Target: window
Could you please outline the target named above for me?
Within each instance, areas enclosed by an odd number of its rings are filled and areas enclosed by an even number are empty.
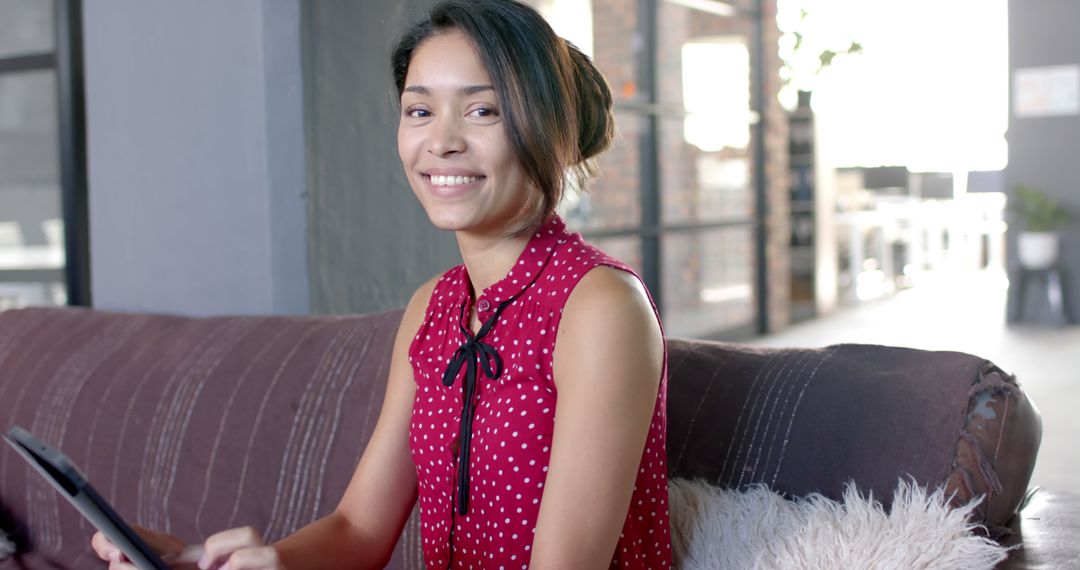
[[[66,236],[69,224],[85,230],[85,206],[80,217],[78,204],[85,204],[85,184],[76,182],[85,179],[76,152],[76,117],[73,102],[81,100],[81,89],[73,90],[72,47],[79,38],[66,35],[77,15],[77,2],[62,1],[56,4],[37,0],[12,0],[0,4],[0,310],[28,305],[86,303],[86,271],[72,257],[85,263],[85,239],[78,240],[78,235]],[[75,240],[81,244],[73,256],[69,244]]]
[[[678,0],[533,0],[532,4],[548,17],[555,31],[588,53],[609,81],[615,95],[618,138],[614,148],[599,159],[601,174],[587,194],[570,194],[559,209],[571,229],[582,232],[586,239],[639,270],[660,306],[668,335],[706,337],[745,336],[764,327],[760,300],[764,253],[757,197],[763,190],[755,174],[759,168],[755,148],[757,114],[752,107],[754,15],[750,1]]]

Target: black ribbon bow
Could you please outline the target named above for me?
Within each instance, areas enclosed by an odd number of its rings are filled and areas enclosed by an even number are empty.
[[[475,397],[478,361],[487,377],[495,381],[501,376],[503,369],[502,359],[494,347],[481,341],[490,331],[502,312],[513,301],[512,297],[500,304],[492,315],[482,326],[475,336],[470,331],[464,324],[467,301],[462,304],[459,326],[466,340],[455,352],[444,373],[442,382],[447,388],[453,385],[463,365],[466,371],[463,398],[463,404],[458,441],[457,457],[458,501],[459,514],[466,515],[468,511],[469,471],[471,447],[472,424],[475,413]]]

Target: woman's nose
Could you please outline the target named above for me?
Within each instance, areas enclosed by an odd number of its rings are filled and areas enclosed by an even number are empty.
[[[429,152],[438,156],[443,156],[456,153],[461,152],[465,149],[465,140],[462,131],[462,124],[453,118],[440,118],[435,120],[432,126],[431,136],[429,140]]]

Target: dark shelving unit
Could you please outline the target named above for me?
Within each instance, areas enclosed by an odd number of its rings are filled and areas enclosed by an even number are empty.
[[[791,321],[796,322],[812,319],[816,314],[815,291],[815,207],[814,129],[813,116],[809,103],[809,93],[800,91],[797,108],[789,114],[790,213],[791,305]]]

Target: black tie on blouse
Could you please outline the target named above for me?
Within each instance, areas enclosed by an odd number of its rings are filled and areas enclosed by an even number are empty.
[[[463,395],[463,406],[460,424],[457,469],[459,514],[466,515],[468,511],[469,469],[471,446],[472,424],[475,412],[475,397],[478,361],[488,379],[496,380],[500,377],[503,369],[502,359],[494,347],[481,341],[488,334],[503,311],[515,298],[511,298],[501,303],[490,318],[485,322],[474,337],[464,324],[467,301],[462,304],[459,326],[466,341],[456,350],[443,375],[443,384],[447,387],[451,387],[459,373],[462,366],[466,366],[465,381]]]

